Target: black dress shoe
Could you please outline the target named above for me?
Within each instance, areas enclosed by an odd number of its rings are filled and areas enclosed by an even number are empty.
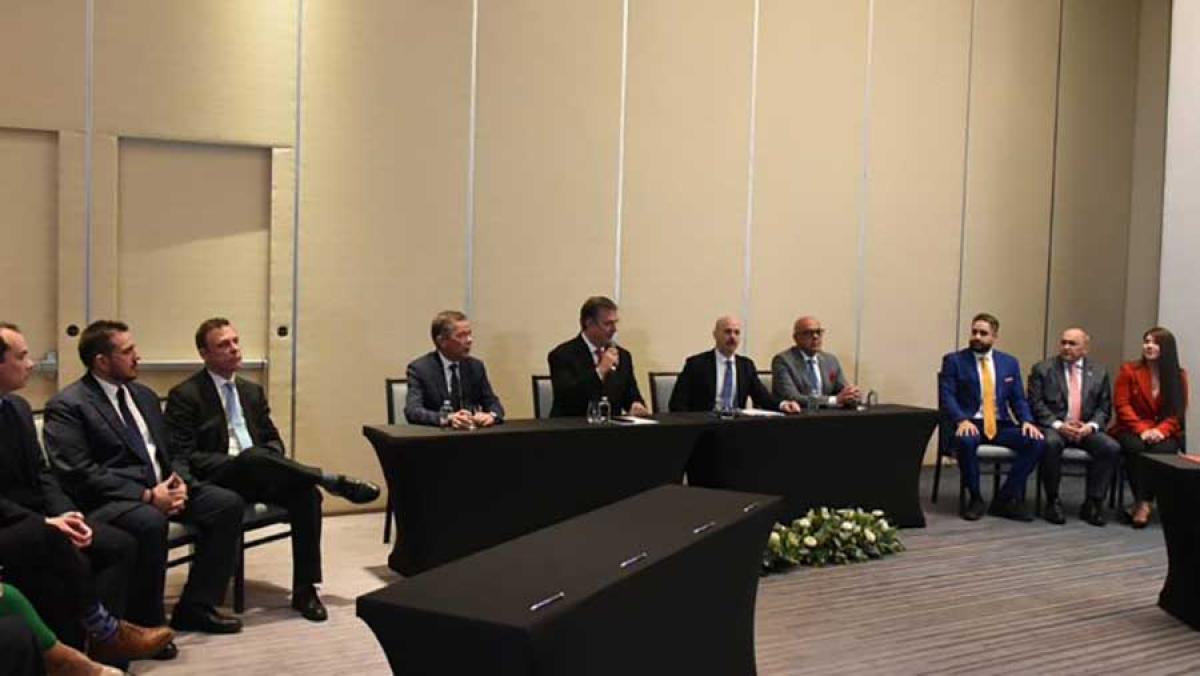
[[[306,619],[313,622],[322,622],[328,619],[328,612],[315,591],[311,585],[299,590],[294,591],[291,604],[293,609],[297,610]]]
[[[364,504],[376,500],[380,494],[380,490],[378,486],[372,483],[343,475],[338,475],[336,482],[329,488],[329,492],[345,499],[355,504]]]
[[[1010,498],[1005,500],[998,499],[994,500],[989,508],[989,514],[1021,522],[1032,522],[1033,518],[1026,506],[1024,500],[1016,498]]]
[[[1060,525],[1065,524],[1066,520],[1064,511],[1060,500],[1056,498],[1051,500],[1048,500],[1042,515],[1045,521],[1053,524]]]
[[[178,655],[179,651],[174,641],[170,641],[161,649],[150,658],[155,660],[164,661],[174,660]]]
[[[980,496],[972,496],[967,503],[960,507],[960,515],[964,520],[973,521],[979,520],[983,515],[985,510],[985,504],[983,500]]]
[[[1083,504],[1080,511],[1080,519],[1094,526],[1103,527],[1106,523],[1103,507],[1100,502],[1092,499],[1087,499]]]
[[[196,631],[215,634],[227,634],[238,633],[242,631],[242,623],[238,618],[221,613],[212,607],[197,605],[177,605],[172,615],[170,626],[178,631]]]

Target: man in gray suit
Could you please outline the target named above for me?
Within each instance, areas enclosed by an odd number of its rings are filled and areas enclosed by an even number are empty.
[[[1045,450],[1041,466],[1041,474],[1047,502],[1042,515],[1049,523],[1065,524],[1065,517],[1059,495],[1062,451],[1067,446],[1081,448],[1091,455],[1092,461],[1087,468],[1086,497],[1080,512],[1081,519],[1095,526],[1103,526],[1105,522],[1103,502],[1120,449],[1119,443],[1103,431],[1111,417],[1111,389],[1109,376],[1103,366],[1086,357],[1091,337],[1080,328],[1069,328],[1063,332],[1060,341],[1060,354],[1034,365],[1028,379],[1028,399],[1036,422],[1044,430]]]
[[[442,425],[457,429],[484,428],[503,421],[504,410],[489,381],[483,362],[469,355],[473,342],[471,327],[465,313],[447,310],[436,315],[431,324],[431,335],[436,349],[410,363],[407,368],[408,387],[404,414],[410,424],[438,426]],[[440,410],[444,402],[449,402],[452,410],[447,420],[441,421]]]
[[[824,331],[816,317],[804,316],[796,320],[793,331],[795,346],[776,355],[772,360],[773,395],[780,400],[807,401],[822,406],[851,406],[858,402],[860,395],[859,387],[848,383],[838,360],[834,355],[822,351]]]

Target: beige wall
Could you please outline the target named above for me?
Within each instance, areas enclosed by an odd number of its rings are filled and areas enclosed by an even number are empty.
[[[1100,358],[1114,364],[1155,298],[1146,277],[1157,248],[1167,0],[1064,0],[1031,0],[515,0],[317,0],[262,3],[130,0],[99,3],[90,27],[78,2],[1,0],[0,52],[6,63],[25,64],[0,74],[0,143],[25,149],[0,158],[5,193],[22,199],[0,200],[0,220],[22,224],[37,258],[0,260],[27,279],[36,306],[12,318],[67,347],[63,326],[85,321],[82,289],[90,289],[91,314],[124,313],[146,327],[147,341],[164,354],[188,354],[194,321],[155,299],[158,289],[194,288],[205,258],[227,238],[258,264],[246,310],[222,296],[192,298],[256,316],[247,337],[270,358],[272,395],[284,421],[295,405],[295,455],[333,470],[380,476],[360,426],[385,420],[383,383],[429,347],[428,319],[443,308],[467,308],[475,320],[477,345],[512,416],[531,413],[529,374],[545,372],[545,352],[574,333],[579,303],[590,293],[620,294],[623,342],[634,351],[639,372],[678,368],[686,355],[708,347],[712,319],[726,311],[746,314],[748,351],[763,366],[790,342],[790,323],[798,314],[818,314],[847,370],[887,400],[932,405],[939,357],[959,344],[967,316],[983,309],[1001,315],[1004,346],[1029,363],[1066,322],[1089,326]],[[204,233],[156,229],[156,222],[205,223],[205,194],[221,202]],[[85,116],[88,56],[95,111]],[[82,252],[91,235],[91,266]]]

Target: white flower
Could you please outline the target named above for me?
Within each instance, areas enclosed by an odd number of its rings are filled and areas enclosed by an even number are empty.
[[[883,517],[884,516],[884,512],[882,510],[876,509],[871,512],[871,515],[877,518]]]
[[[848,521],[841,522],[841,529],[846,531],[850,531],[854,529],[854,524]]]
[[[769,539],[769,546],[774,549],[778,549],[781,543],[781,539],[778,532],[771,532]]]
[[[811,521],[807,518],[802,518],[797,521],[797,526],[804,529],[807,529],[811,527]]]
[[[830,517],[830,513],[828,509],[824,507],[822,507],[820,511],[822,518],[828,519]]]
[[[876,542],[877,538],[874,532],[869,529],[863,531],[865,537],[868,542],[872,543]]]
[[[815,537],[811,536],[806,536],[803,540],[803,544],[807,547],[812,548],[817,546],[818,542]]]
[[[880,530],[885,532],[891,529],[886,519],[880,519],[878,522],[878,526]]]
[[[862,527],[856,524],[853,528],[853,532],[858,533],[862,531]]]
[[[797,534],[793,532],[789,532],[787,535],[787,539],[788,545],[793,547],[797,546],[799,542],[799,538]]]

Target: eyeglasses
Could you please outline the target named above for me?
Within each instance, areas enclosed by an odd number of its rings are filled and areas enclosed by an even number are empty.
[[[819,337],[825,334],[825,329],[808,329],[799,331],[799,335],[811,337]]]

